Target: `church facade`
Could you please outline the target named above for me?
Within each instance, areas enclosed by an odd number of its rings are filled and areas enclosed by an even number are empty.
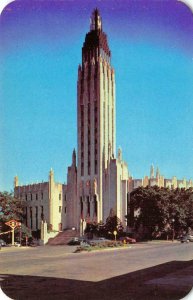
[[[67,172],[67,185],[54,182],[54,175],[53,170],[50,171],[48,182],[24,186],[20,186],[16,176],[14,190],[15,196],[25,200],[26,206],[26,224],[33,230],[40,229],[42,219],[46,220],[49,226],[53,230],[61,230],[74,227],[79,229],[81,225],[82,219],[86,222],[105,222],[112,208],[125,226],[125,215],[127,211],[128,177],[128,171],[127,164],[123,161],[121,148],[118,151],[118,156],[116,159],[116,129],[115,88],[115,72],[111,65],[111,53],[108,44],[107,37],[102,28],[102,21],[97,8],[92,13],[90,25],[90,30],[86,35],[82,50],[82,62],[78,69],[77,94],[77,132],[78,136],[77,157],[74,149],[72,157],[72,163]]]
[[[26,225],[34,231],[40,229],[42,221],[46,221],[51,231],[52,230],[60,231],[69,228],[81,229],[82,223],[93,222],[105,222],[109,214],[112,209],[121,221],[124,227],[126,227],[125,215],[127,214],[128,200],[128,194],[135,188],[141,185],[165,185],[164,179],[157,173],[155,177],[151,169],[150,179],[147,176],[143,179],[134,179],[130,177],[127,165],[122,156],[122,150],[118,149],[117,158],[116,155],[116,113],[115,72],[111,64],[111,53],[108,44],[107,37],[103,30],[101,16],[96,8],[91,15],[90,30],[86,35],[82,50],[82,61],[78,68],[77,93],[77,136],[78,134],[77,153],[73,150],[71,167],[68,167],[66,184],[56,183],[54,179],[54,171],[50,170],[47,182],[23,186],[19,185],[18,177],[15,177],[14,184],[14,190],[15,196],[23,200],[26,208]]]

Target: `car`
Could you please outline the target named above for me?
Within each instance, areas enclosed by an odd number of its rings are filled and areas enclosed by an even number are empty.
[[[193,242],[193,235],[192,235],[186,234],[188,235],[185,235],[180,238],[180,242],[183,243]]]
[[[120,237],[120,239],[123,243],[125,241],[127,243],[132,244],[136,243],[136,239],[126,236],[127,237]]]
[[[98,239],[98,240],[103,242],[106,241],[110,241],[106,239],[107,238],[101,237],[99,238]]]
[[[75,237],[71,239],[68,243],[68,245],[80,245],[81,242],[79,238]]]
[[[90,243],[86,240],[84,239],[80,241],[80,245],[86,247],[84,246],[89,247],[90,245]]]
[[[6,242],[4,240],[0,239],[0,247],[5,247],[6,246]]]

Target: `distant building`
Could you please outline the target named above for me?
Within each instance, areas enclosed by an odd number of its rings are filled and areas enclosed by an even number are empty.
[[[130,188],[129,191],[131,191],[136,188],[142,186],[144,187],[149,186],[154,186],[170,188],[183,188],[187,189],[191,187],[193,187],[193,181],[191,180],[186,180],[185,178],[181,180],[178,180],[176,176],[174,176],[171,178],[170,179],[164,178],[164,176],[160,174],[159,168],[157,168],[156,172],[156,176],[154,173],[154,168],[153,163],[150,168],[150,177],[146,176],[143,177],[145,178],[139,179],[135,179],[131,178],[130,181],[134,183],[132,184],[130,184]]]

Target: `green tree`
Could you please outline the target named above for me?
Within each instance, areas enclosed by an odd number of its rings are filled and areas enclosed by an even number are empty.
[[[4,192],[0,192],[0,220],[1,222],[5,222],[12,219],[21,220],[23,220],[24,215],[23,210],[23,204],[21,200],[14,197],[12,193]]]
[[[105,228],[107,238],[108,236],[112,238],[113,236],[113,232],[116,231],[117,231],[117,235],[118,237],[121,236],[122,232],[123,232],[123,228],[122,224],[120,220],[115,213],[113,209],[111,209],[110,212],[109,217],[106,219]]]
[[[12,193],[4,192],[0,192],[0,229],[1,233],[9,231],[11,228],[5,224],[8,221],[12,219],[16,220],[21,222],[21,228],[19,227],[18,226],[15,230],[15,236],[18,240],[20,235],[20,233],[23,237],[27,236],[30,237],[31,235],[31,230],[26,227],[24,223],[25,216],[24,211],[24,203],[19,199],[15,198],[13,194]],[[6,240],[9,240],[9,236],[8,236],[4,234],[0,237]]]
[[[142,236],[145,232],[147,238],[151,238],[158,235],[163,233],[172,235],[173,231],[177,234],[184,230],[193,225],[193,193],[192,189],[178,189],[160,188],[156,186],[152,187],[140,187],[134,190],[130,195],[130,208],[129,206],[130,213],[127,217],[129,220],[129,226],[133,227],[137,231],[141,230]]]

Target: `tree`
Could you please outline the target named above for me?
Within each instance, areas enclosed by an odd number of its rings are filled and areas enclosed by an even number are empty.
[[[85,228],[85,233],[91,238],[95,235],[99,237],[110,237],[110,238],[114,237],[113,234],[114,231],[117,231],[117,235],[120,237],[123,231],[123,227],[120,220],[116,215],[113,209],[111,209],[110,212],[109,216],[106,220],[106,222],[105,224],[101,222],[99,223],[87,223],[86,230]]]
[[[1,222],[5,222],[12,219],[21,220],[23,220],[24,216],[23,209],[23,204],[21,200],[14,197],[12,193],[4,192],[0,192],[0,220]]]
[[[106,220],[105,228],[106,234],[106,236],[110,236],[112,237],[114,231],[117,231],[117,236],[120,236],[121,235],[123,231],[123,227],[121,222],[120,220],[115,213],[113,209],[111,209],[110,212],[109,216]]]
[[[5,222],[10,221],[8,220],[14,219],[21,222],[21,228],[17,227],[15,230],[15,235],[16,237],[20,235],[20,231],[24,236],[31,236],[31,230],[28,229],[23,222],[25,218],[24,210],[24,206],[23,202],[19,199],[15,198],[12,193],[4,192],[0,192],[0,230],[2,233],[5,232],[12,230],[9,226],[5,225]],[[4,234],[0,237],[6,240],[8,239],[7,235]]]
[[[129,206],[130,214],[129,213],[130,218],[129,225],[137,231],[141,231],[142,236],[146,235],[147,238],[151,238],[165,233],[166,235],[175,233],[179,233],[183,230],[188,230],[188,226],[189,227],[193,226],[193,192],[192,188],[188,189],[172,189],[161,187],[156,186],[152,187],[140,187],[134,190],[130,195],[130,208]]]

